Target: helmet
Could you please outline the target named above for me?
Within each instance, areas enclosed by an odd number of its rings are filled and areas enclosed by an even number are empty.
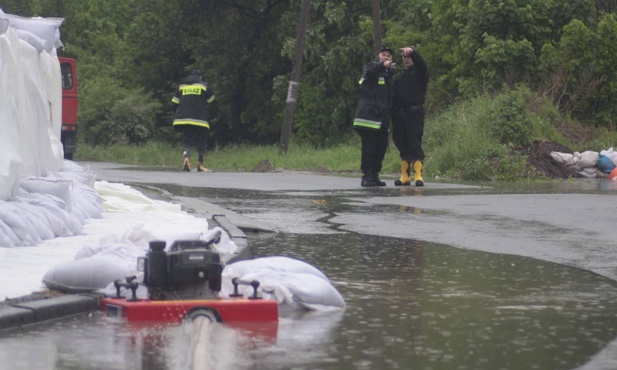
[[[380,53],[386,51],[388,51],[393,57],[394,53],[393,51],[390,47],[384,46],[384,48],[383,46],[379,52]]]

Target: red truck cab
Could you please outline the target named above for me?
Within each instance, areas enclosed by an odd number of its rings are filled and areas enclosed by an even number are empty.
[[[76,73],[75,60],[70,58],[59,57],[61,71],[62,85],[62,118],[61,139],[64,151],[64,158],[72,160],[76,150],[77,138],[77,126],[78,98],[77,82]]]

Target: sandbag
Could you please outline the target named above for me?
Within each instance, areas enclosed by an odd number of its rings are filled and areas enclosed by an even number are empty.
[[[260,295],[265,299],[271,299],[278,302],[284,310],[328,310],[345,308],[346,304],[342,296],[331,284],[323,273],[311,265],[301,261],[285,257],[267,257],[233,263],[223,269],[221,297],[225,297],[234,292],[232,280],[235,276],[246,281],[258,280],[260,284],[258,290]],[[241,285],[238,288],[238,293],[248,297],[253,294],[253,287]]]
[[[56,48],[63,47],[60,37],[59,27],[60,27],[64,20],[63,18],[43,18],[39,17],[33,18],[28,18],[4,13],[3,17],[9,20],[10,26],[18,30],[21,30],[29,32],[50,43],[50,45]]]
[[[30,32],[22,30],[17,29],[16,32],[19,38],[29,44],[35,48],[40,52],[44,51],[51,52],[54,46],[46,40],[43,39]]]
[[[583,177],[588,178],[596,178],[597,176],[597,168],[593,167],[589,167],[585,168],[578,172],[577,173]]]
[[[19,214],[16,207],[9,202],[4,202],[0,210],[0,217],[4,222],[13,232],[16,235],[15,246],[27,246],[36,244],[35,240],[39,237],[31,235],[32,230],[30,222]]]
[[[267,271],[300,273],[311,274],[328,281],[328,278],[319,270],[313,266],[303,261],[287,257],[278,256],[266,257],[243,261],[239,261],[226,266],[224,273],[231,277],[238,276],[243,276],[253,272],[266,270]]]
[[[554,160],[558,163],[568,166],[572,165],[577,164],[580,159],[580,156],[576,157],[574,154],[558,152],[553,151],[550,154],[553,159]]]
[[[579,163],[580,167],[584,169],[587,168],[595,167],[599,157],[599,153],[598,152],[590,151],[585,151],[580,154],[580,159]]]
[[[108,253],[103,253],[91,257],[67,262],[56,265],[46,272],[42,280],[46,287],[53,290],[70,293],[90,292],[95,290],[104,288],[114,281],[126,277],[128,273],[134,269],[135,262],[128,264],[126,258],[120,254]]]
[[[21,180],[20,187],[31,193],[39,193],[52,195],[61,199],[62,199],[69,209],[67,209],[70,213],[71,200],[70,198],[73,181],[58,179],[35,177],[29,177]]]
[[[74,235],[71,233],[67,233],[68,230],[65,222],[63,217],[59,217],[51,211],[48,207],[49,203],[39,198],[33,197],[27,197],[17,196],[16,200],[26,203],[30,204],[35,207],[36,211],[41,213],[41,215],[45,217],[55,237],[64,236],[69,236]]]
[[[20,241],[16,234],[13,232],[12,228],[8,225],[0,218],[0,247],[7,248],[15,247]],[[0,207],[2,202],[0,200]]]

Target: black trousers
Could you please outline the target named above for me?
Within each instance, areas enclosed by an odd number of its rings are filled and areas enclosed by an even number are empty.
[[[190,125],[183,125],[179,127],[181,127],[183,134],[182,142],[183,146],[183,150],[188,154],[186,155],[190,157],[190,148],[196,148],[198,152],[198,161],[203,163],[203,156],[205,155],[207,142],[209,135],[209,129],[200,126]]]
[[[393,141],[399,151],[401,160],[412,162],[417,160],[424,161],[425,155],[422,146],[422,141],[424,129],[424,121],[425,113],[423,108],[401,107],[394,110],[392,116],[392,131]]]
[[[382,165],[388,144],[388,130],[383,128],[379,130],[357,130],[357,131],[361,138],[361,169],[364,174],[371,173],[379,174],[382,168]]]

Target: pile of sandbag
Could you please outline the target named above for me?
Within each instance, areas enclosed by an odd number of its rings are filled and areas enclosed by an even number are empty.
[[[50,174],[45,177],[30,176],[21,179],[16,196],[8,200],[0,200],[0,247],[33,246],[38,244],[42,241],[58,237],[78,235],[82,233],[82,228],[88,218],[102,218],[102,199],[93,187],[95,174],[87,169],[71,161],[64,161],[64,166],[56,175]]]
[[[585,178],[608,177],[617,177],[617,170],[615,176],[610,175],[617,167],[617,153],[611,148],[599,152],[591,151],[577,152],[571,153],[551,152],[551,157],[558,163],[562,164],[567,169]]]

